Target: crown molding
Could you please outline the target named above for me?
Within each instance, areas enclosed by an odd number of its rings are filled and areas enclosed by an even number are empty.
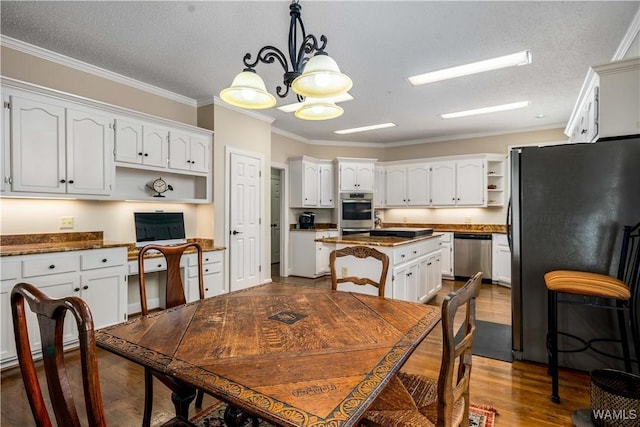
[[[621,42],[612,58],[612,61],[623,59],[631,46],[633,42],[640,32],[640,8],[634,17]]]
[[[252,110],[249,110],[233,106],[224,102],[218,97],[214,95],[212,102],[207,100],[203,100],[202,99],[203,103],[198,102],[198,107],[212,104],[216,107],[222,107],[232,111],[234,111],[249,117],[265,122],[269,124],[273,123],[276,119],[275,118],[262,113],[258,113]]]
[[[298,135],[282,129],[275,127],[272,126],[271,131],[271,132],[291,139],[307,144],[311,144],[310,140],[308,140],[308,139]]]
[[[178,102],[193,107],[197,107],[197,102],[193,99],[122,75],[78,60],[10,37],[4,35],[0,35],[0,46],[2,46],[71,68],[84,72],[118,83]]]

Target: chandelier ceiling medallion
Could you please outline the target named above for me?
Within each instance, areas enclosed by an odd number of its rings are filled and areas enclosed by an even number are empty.
[[[321,35],[319,40],[312,34],[307,35],[301,17],[301,7],[298,0],[293,0],[289,7],[290,11],[290,21],[288,41],[288,57],[278,48],[268,45],[261,48],[253,61],[250,53],[245,54],[243,61],[246,68],[234,78],[231,86],[220,91],[220,98],[229,104],[247,109],[264,109],[273,107],[276,103],[276,98],[267,91],[263,80],[254,69],[259,62],[270,64],[277,61],[284,69],[283,86],[277,85],[276,92],[280,98],[285,98],[291,90],[296,93],[299,102],[304,101],[295,113],[296,117],[307,120],[324,120],[340,117],[344,110],[333,102],[332,97],[345,93],[352,88],[352,80],[341,72],[337,64],[325,51],[327,40],[326,35]],[[302,42],[297,46],[300,35]]]

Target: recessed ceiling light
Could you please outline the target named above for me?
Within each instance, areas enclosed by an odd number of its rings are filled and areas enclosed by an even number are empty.
[[[288,113],[297,111],[301,107],[303,106],[304,102],[296,102],[298,103],[286,104],[276,108],[284,112],[288,112]],[[348,93],[344,93],[337,96],[323,98],[330,102],[337,103],[351,100],[355,99]]]
[[[387,128],[396,126],[396,124],[392,123],[382,123],[384,124],[371,125],[362,127],[340,130],[334,131],[334,133],[343,135],[344,134],[348,134],[367,131],[372,130]]]
[[[441,117],[445,119],[455,118],[489,113],[509,110],[527,107],[529,105],[529,101],[521,101],[523,102],[518,102],[487,107],[480,108],[476,109],[457,112],[442,114]]]
[[[513,66],[525,65],[531,63],[531,50],[526,50],[520,52],[495,58],[449,68],[418,75],[409,77],[410,83],[415,86],[434,82],[498,69]]]

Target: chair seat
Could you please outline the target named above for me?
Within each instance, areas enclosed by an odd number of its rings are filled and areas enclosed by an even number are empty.
[[[392,426],[396,427],[425,426],[433,426],[437,425],[438,410],[437,405],[437,380],[421,375],[398,372],[372,404],[363,419],[363,424],[368,425]],[[460,399],[455,404],[453,410],[453,425],[460,425],[464,414],[464,399]]]
[[[588,272],[567,270],[556,270],[545,274],[545,281],[547,289],[551,291],[591,296],[607,298],[611,298],[628,300],[631,296],[630,288],[626,283],[613,277],[601,274]]]

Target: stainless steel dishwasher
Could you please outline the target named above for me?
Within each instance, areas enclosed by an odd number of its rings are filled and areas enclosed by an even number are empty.
[[[454,273],[456,280],[465,280],[472,276],[478,271],[482,271],[482,275],[483,281],[491,282],[492,258],[492,238],[491,234],[470,233],[454,233]]]

